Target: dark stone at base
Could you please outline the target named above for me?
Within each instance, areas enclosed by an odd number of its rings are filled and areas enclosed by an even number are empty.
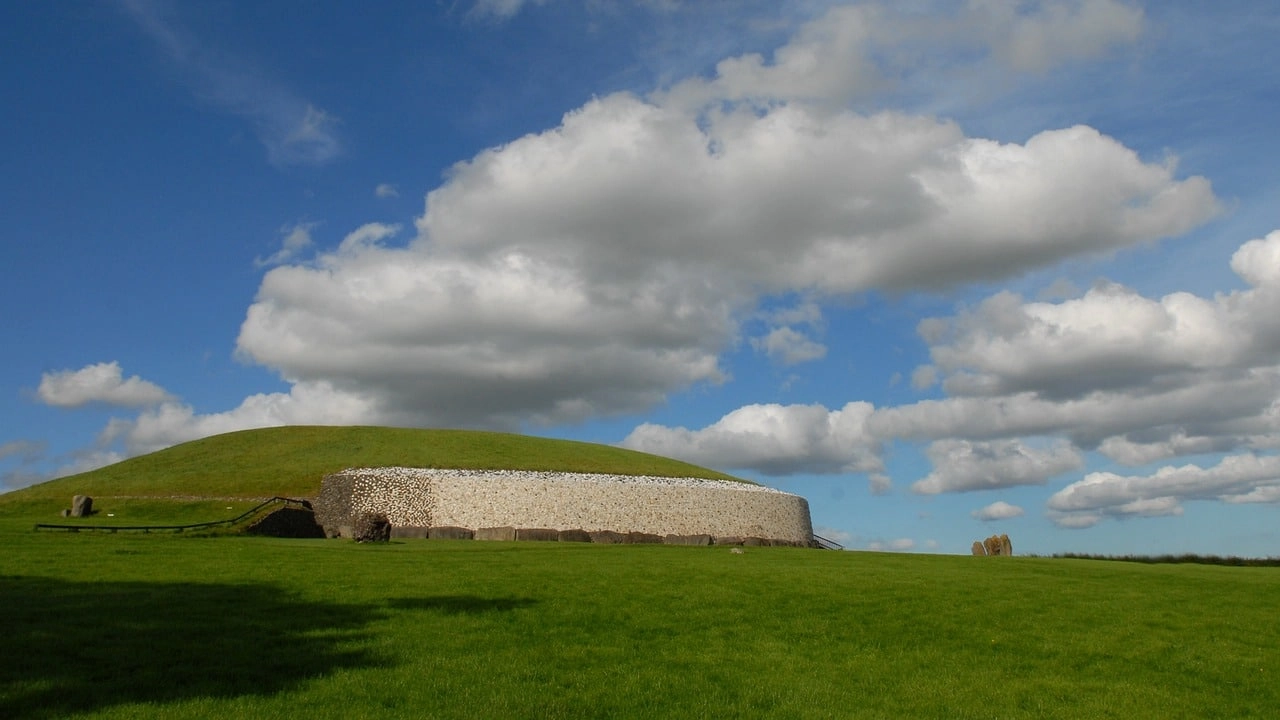
[[[561,542],[592,542],[592,536],[584,530],[580,529],[560,530],[558,540]]]
[[[393,527],[391,533],[391,537],[395,539],[425,539],[428,537],[429,529],[425,527],[415,526],[405,526],[401,527]]]
[[[769,546],[770,542],[766,539],[758,537],[747,537],[743,539],[742,545],[747,546]]]
[[[713,545],[740,546],[744,544],[744,538],[737,536],[717,536],[713,538]]]
[[[678,535],[670,534],[664,537],[664,544],[673,545],[706,546],[711,545],[712,539],[710,535]]]
[[[516,530],[515,535],[515,539],[521,541],[559,541],[559,531],[554,529],[540,528],[521,528]]]
[[[453,526],[440,526],[430,528],[429,532],[427,536],[431,539],[444,540],[472,540],[475,536],[475,532],[468,528]]]
[[[274,537],[293,538],[325,538],[325,533],[322,527],[316,522],[314,514],[311,510],[302,508],[284,507],[271,512],[256,521],[244,530],[248,534]]]
[[[625,540],[625,536],[621,533],[613,531],[604,530],[600,531],[591,531],[589,535],[591,542],[599,544],[622,544]]]
[[[353,538],[357,543],[382,542],[389,541],[391,534],[391,525],[385,513],[364,513],[357,518],[355,524]]]
[[[480,528],[475,531],[474,540],[491,541],[514,541],[516,538],[516,531],[514,527],[506,526],[498,527]]]
[[[624,537],[624,543],[629,544],[659,544],[663,543],[664,538],[660,535],[650,533],[634,532],[629,532]]]

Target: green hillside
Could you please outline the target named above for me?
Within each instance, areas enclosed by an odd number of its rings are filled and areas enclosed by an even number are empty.
[[[55,499],[64,502],[76,493],[97,496],[190,497],[226,497],[315,496],[324,475],[349,467],[393,466],[480,469],[542,470],[738,480],[730,476],[675,460],[605,445],[493,432],[366,427],[327,427],[295,426],[240,431],[193,441],[95,470],[0,495],[0,504]]]

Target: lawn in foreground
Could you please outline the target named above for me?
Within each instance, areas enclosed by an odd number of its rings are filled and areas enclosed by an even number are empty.
[[[749,547],[739,556],[724,548],[422,541],[360,546],[343,540],[47,534],[8,530],[0,534],[0,606],[4,607],[5,651],[0,657],[0,717],[620,718],[761,717],[798,718],[1069,718],[1270,717],[1280,705],[1280,634],[1274,618],[1280,575],[1275,569],[1137,565],[1070,560],[892,555]]]

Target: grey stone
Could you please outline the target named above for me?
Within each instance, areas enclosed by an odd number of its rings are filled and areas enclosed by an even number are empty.
[[[600,531],[591,531],[589,535],[591,542],[599,544],[619,544],[624,542],[625,537],[622,533],[606,530]]]
[[[651,533],[637,532],[628,532],[624,537],[624,543],[629,544],[662,544],[664,540],[663,536]]]
[[[554,529],[542,528],[518,528],[515,535],[517,541],[559,541],[559,531]]]
[[[475,531],[474,539],[484,541],[514,541],[516,538],[516,531],[514,527],[506,526],[501,527],[492,527],[480,528]]]
[[[713,544],[717,545],[734,546],[741,546],[745,540],[739,536],[715,536],[713,539]]]
[[[771,543],[766,539],[758,537],[747,537],[743,539],[743,546],[767,546]]]
[[[430,529],[423,527],[392,526],[391,537],[397,539],[424,539],[428,537]]]
[[[430,528],[428,536],[430,539],[445,540],[471,540],[475,538],[475,532],[468,528],[453,526],[440,526]]]
[[[561,542],[592,542],[592,537],[586,530],[579,529],[560,530],[558,540]]]
[[[667,534],[664,539],[664,544],[671,545],[708,546],[713,542],[711,536],[703,534],[687,535]]]

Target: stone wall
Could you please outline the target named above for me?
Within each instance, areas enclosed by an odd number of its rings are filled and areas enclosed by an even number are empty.
[[[727,481],[570,473],[510,471],[480,471],[398,468],[348,469],[324,478],[315,506],[317,520],[330,535],[347,535],[355,517],[364,512],[384,512],[396,528],[454,527],[475,529],[503,527],[641,533],[658,535],[757,538],[804,545],[812,540],[812,527],[806,499],[759,485]]]

